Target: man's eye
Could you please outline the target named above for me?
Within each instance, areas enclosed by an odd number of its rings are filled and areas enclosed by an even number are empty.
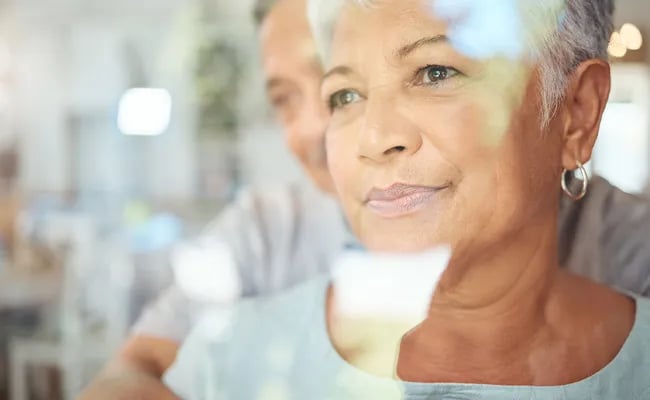
[[[419,70],[417,76],[415,84],[418,85],[434,85],[440,82],[454,77],[459,74],[459,71],[454,68],[436,65],[430,65]]]
[[[329,104],[330,110],[334,111],[334,110],[345,107],[353,103],[360,101],[362,97],[359,93],[353,90],[347,89],[343,89],[331,95],[329,99]]]
[[[295,91],[277,91],[269,94],[271,105],[276,116],[283,122],[289,122],[294,119],[299,111],[300,99],[300,94]]]
[[[278,94],[274,94],[270,95],[271,103],[274,109],[280,109],[288,105],[290,102],[292,98],[292,94],[290,93],[282,93]]]

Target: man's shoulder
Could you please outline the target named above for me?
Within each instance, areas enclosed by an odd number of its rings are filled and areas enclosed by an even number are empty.
[[[619,229],[628,230],[634,230],[650,222],[650,199],[644,195],[625,192],[601,177],[595,176],[590,182],[587,196],[580,201],[575,202],[563,197],[563,209],[561,213],[561,219],[569,222],[590,225],[590,230],[596,227],[598,232],[603,233]]]
[[[598,177],[592,183],[593,196],[583,206],[583,213],[589,218],[602,223],[602,234],[609,240],[619,239],[628,243],[641,243],[645,248],[650,242],[650,198],[640,194],[627,193],[602,178]],[[650,249],[647,254],[650,255]]]
[[[591,252],[597,251],[606,270],[603,276],[606,282],[615,286],[638,293],[648,295],[650,287],[650,200],[642,195],[628,193],[623,191],[602,178],[596,177],[592,184],[592,195],[583,206],[582,215],[580,219],[584,225],[580,231],[583,241],[591,247]],[[589,242],[591,235],[595,240]]]
[[[330,196],[322,192],[309,183],[303,182],[291,182],[293,183],[270,185],[260,185],[248,186],[240,189],[235,199],[231,205],[247,207],[256,203],[259,205],[271,208],[285,208],[290,205],[296,205],[300,208],[293,209],[315,209],[324,204],[332,205],[336,204],[334,199]]]
[[[590,203],[596,203],[601,207],[601,211],[605,214],[612,213],[619,215],[631,215],[637,217],[643,214],[650,218],[650,198],[644,194],[637,194],[625,192],[602,177],[596,176],[590,183],[590,197],[594,200]]]
[[[307,183],[292,183],[294,184],[254,186],[242,188],[232,202],[226,206],[218,216],[208,226],[207,231],[220,225],[225,220],[239,219],[238,223],[242,222],[272,224],[291,224],[295,222],[307,221],[312,216],[320,216],[324,219],[328,219],[335,215],[339,217],[340,213],[335,200]]]
[[[272,251],[289,248],[291,253],[304,245],[311,248],[314,237],[322,237],[326,242],[338,245],[345,235],[345,224],[339,208],[334,199],[310,185],[295,183],[297,184],[257,186],[242,189],[234,201],[221,211],[219,215],[208,224],[201,234],[202,238],[217,238],[228,241],[252,243],[252,247],[267,248],[273,245]]]

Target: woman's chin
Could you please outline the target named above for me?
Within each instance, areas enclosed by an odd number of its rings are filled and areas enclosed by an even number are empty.
[[[450,245],[449,236],[445,235],[445,231],[440,225],[440,214],[436,212],[432,215],[425,212],[420,213],[397,219],[378,218],[374,215],[366,215],[359,233],[359,237],[366,248],[374,252],[405,253],[425,252],[437,248]]]

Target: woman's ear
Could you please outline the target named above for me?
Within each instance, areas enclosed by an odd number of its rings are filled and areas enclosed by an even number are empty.
[[[577,168],[577,161],[585,165],[591,158],[593,147],[597,138],[600,127],[601,118],[608,100],[611,86],[610,66],[605,60],[591,59],[580,64],[573,74],[566,92],[565,104],[567,116],[564,133],[562,160],[564,168],[572,170]]]

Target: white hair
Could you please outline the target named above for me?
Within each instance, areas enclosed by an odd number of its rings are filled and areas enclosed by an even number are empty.
[[[555,113],[564,96],[569,76],[581,62],[591,59],[607,59],[607,48],[613,29],[614,0],[559,0],[560,6],[558,11],[558,1],[540,0],[517,0],[527,4],[522,7],[525,26],[533,49],[532,53],[538,62],[541,77],[542,125],[546,127]],[[313,28],[315,38],[323,58],[328,56],[331,45],[334,23],[342,6],[347,2],[367,7],[377,4],[377,0],[309,0],[308,16]]]
[[[608,60],[607,48],[613,29],[614,0],[565,0],[565,11],[561,20],[552,34],[546,37],[541,48],[540,68],[542,77],[543,120],[546,124],[552,117],[564,95],[569,76],[579,64],[590,59],[597,59]]]

